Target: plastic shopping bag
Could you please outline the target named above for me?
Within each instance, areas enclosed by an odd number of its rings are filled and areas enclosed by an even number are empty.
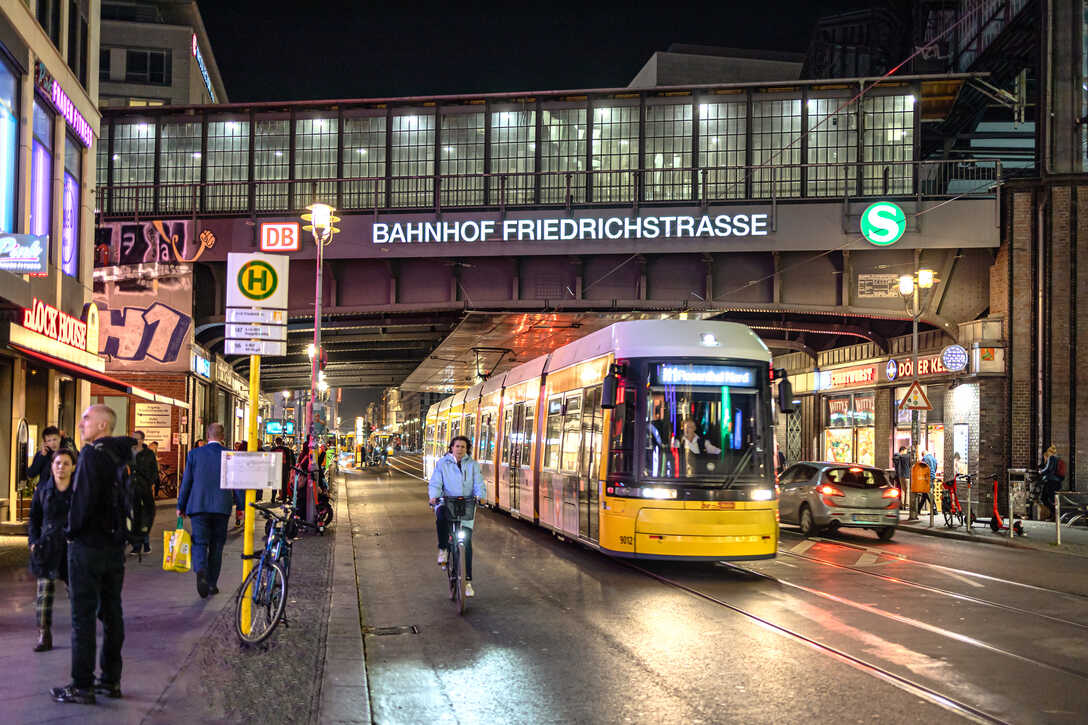
[[[191,535],[183,528],[183,517],[178,517],[176,530],[164,532],[163,555],[163,562],[162,567],[164,571],[187,572],[191,569]]]

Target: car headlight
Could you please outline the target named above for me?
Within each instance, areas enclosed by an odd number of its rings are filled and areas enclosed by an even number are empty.
[[[774,492],[769,489],[755,489],[750,492],[750,499],[754,501],[767,501],[772,500],[774,496]]]

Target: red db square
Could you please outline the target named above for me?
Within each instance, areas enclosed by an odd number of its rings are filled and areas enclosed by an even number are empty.
[[[285,223],[261,223],[260,228],[260,248],[262,252],[276,252],[299,251],[300,245],[300,237],[299,224],[295,222],[287,222]]]

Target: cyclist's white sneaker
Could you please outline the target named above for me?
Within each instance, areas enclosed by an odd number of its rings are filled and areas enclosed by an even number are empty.
[[[440,549],[438,552],[437,562],[439,566],[445,566],[448,561],[448,551],[444,549]]]
[[[471,582],[466,582],[465,589],[465,597],[474,597],[475,595],[473,587]]]

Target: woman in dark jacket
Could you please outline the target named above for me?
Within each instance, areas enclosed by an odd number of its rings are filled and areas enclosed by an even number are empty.
[[[64,529],[67,523],[72,494],[71,485],[77,457],[74,451],[62,448],[54,454],[51,469],[51,476],[42,480],[36,488],[32,500],[29,525],[30,567],[37,579],[36,615],[39,629],[39,639],[33,651],[38,652],[50,650],[52,646],[51,632],[52,610],[56,579],[61,579],[67,583],[67,546],[64,535]]]

